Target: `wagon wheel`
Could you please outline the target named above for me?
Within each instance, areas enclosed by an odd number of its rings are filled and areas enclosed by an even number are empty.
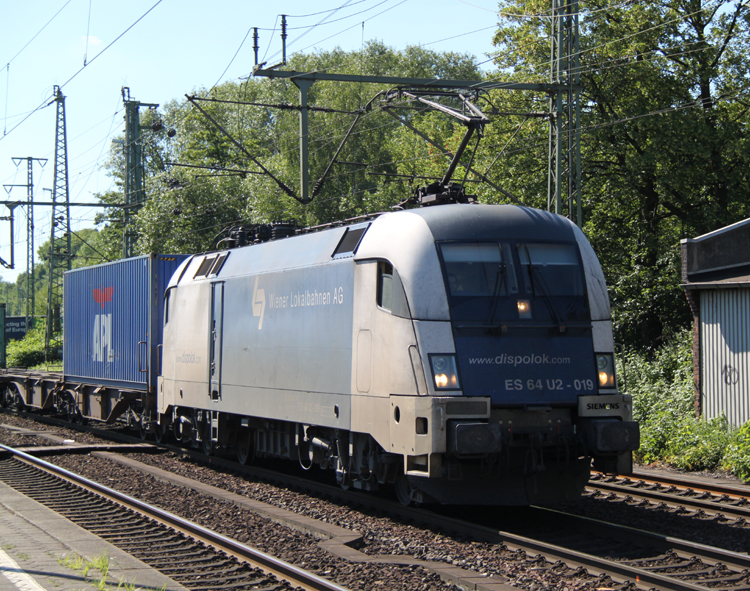
[[[252,439],[253,439],[251,430],[248,428],[241,428],[237,438],[236,449],[237,460],[241,465],[252,464],[255,457],[255,452]]]
[[[65,399],[64,406],[66,418],[67,422],[75,423],[80,421],[80,413],[78,410],[74,394],[69,391],[65,391]]]
[[[159,424],[155,426],[154,436],[156,443],[160,444],[167,441],[169,435],[170,429],[169,421],[166,415],[161,415]]]
[[[11,383],[8,386],[3,398],[3,405],[8,408],[18,411],[22,411],[25,405],[16,385]]]

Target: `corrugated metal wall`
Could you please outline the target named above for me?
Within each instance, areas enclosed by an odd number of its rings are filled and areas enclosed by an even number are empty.
[[[721,289],[719,290],[701,290],[700,305],[702,407],[705,418],[713,418],[724,414],[731,425],[739,426],[750,420],[750,289]]]

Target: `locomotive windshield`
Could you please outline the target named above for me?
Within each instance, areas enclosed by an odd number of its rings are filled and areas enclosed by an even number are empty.
[[[568,244],[530,243],[476,243],[444,243],[440,245],[452,318],[454,322],[476,325],[520,324],[564,324],[587,321],[589,317],[582,268],[576,246]]]

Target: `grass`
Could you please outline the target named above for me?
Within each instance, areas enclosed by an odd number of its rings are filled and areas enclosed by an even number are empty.
[[[58,563],[63,566],[81,573],[83,577],[90,581],[97,590],[104,591],[114,591],[112,589],[126,591],[136,591],[141,588],[136,586],[134,582],[128,582],[121,578],[116,584],[116,587],[112,587],[115,583],[108,581],[111,561],[108,553],[104,553],[89,560],[78,554],[57,557]],[[165,591],[166,587],[165,584],[160,591]]]

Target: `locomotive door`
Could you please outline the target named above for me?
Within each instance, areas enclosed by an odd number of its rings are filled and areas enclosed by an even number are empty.
[[[218,401],[221,397],[222,348],[223,338],[223,308],[224,282],[211,283],[210,337],[209,394],[212,401]]]

